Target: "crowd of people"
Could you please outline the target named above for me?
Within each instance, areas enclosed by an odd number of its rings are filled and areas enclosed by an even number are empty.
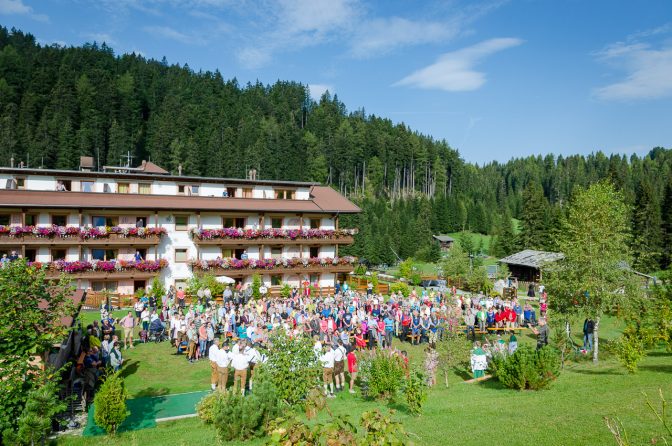
[[[253,387],[255,366],[265,360],[269,342],[269,334],[274,330],[283,330],[291,337],[306,336],[313,339],[315,354],[322,365],[325,394],[330,397],[336,392],[347,390],[353,393],[357,370],[357,350],[378,348],[387,349],[401,355],[393,346],[395,338],[402,342],[428,345],[426,365],[429,371],[436,360],[434,346],[446,331],[465,330],[475,342],[477,332],[484,333],[487,328],[509,329],[525,326],[544,331],[543,318],[539,319],[531,303],[477,295],[469,296],[458,294],[457,290],[412,292],[407,296],[393,292],[387,299],[373,292],[373,286],[367,287],[366,293],[357,292],[339,284],[334,295],[314,296],[295,287],[287,298],[264,297],[254,301],[244,289],[227,287],[218,302],[206,293],[187,306],[184,291],[171,288],[161,301],[150,294],[141,296],[125,316],[117,320],[112,319],[105,309],[101,310],[101,322],[91,328],[103,340],[108,337],[106,347],[99,346],[101,363],[117,368],[123,363],[119,339],[114,335],[115,325],[123,329],[123,349],[133,348],[135,332],[139,330],[140,341],[169,339],[178,354],[183,354],[190,363],[208,359],[211,367],[211,387],[226,390],[230,372],[233,372],[233,389],[243,392]],[[513,334],[507,350],[517,343]],[[475,345],[474,351],[483,350],[484,345]],[[545,292],[540,301],[545,302]],[[346,382],[346,368],[349,378]]]

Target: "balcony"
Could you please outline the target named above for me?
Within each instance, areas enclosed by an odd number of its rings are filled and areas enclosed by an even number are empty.
[[[168,261],[164,259],[159,260],[129,261],[120,260],[102,261],[59,261],[47,263],[34,262],[30,265],[46,271],[47,278],[54,279],[64,275],[69,278],[78,279],[91,279],[95,280],[114,279],[137,279],[139,280],[153,278],[163,269],[168,265]]]
[[[246,260],[240,260],[232,258],[209,260],[194,260],[190,262],[194,273],[199,274],[211,273],[224,275],[234,278],[246,277],[255,274],[308,274],[331,273],[347,273],[352,271],[357,262],[355,257],[346,256],[333,258],[320,258],[314,257],[308,258]]]
[[[191,233],[194,244],[201,245],[234,246],[265,245],[295,245],[299,244],[322,245],[332,245],[339,244],[348,245],[354,243],[354,235],[357,233],[357,229],[330,230],[312,229],[264,229],[221,228],[217,229],[192,229]]]
[[[162,235],[166,233],[165,228],[148,228],[96,227],[75,227],[53,226],[42,227],[38,226],[0,226],[0,246],[17,245],[63,246],[68,245],[103,246],[154,246],[160,243]]]

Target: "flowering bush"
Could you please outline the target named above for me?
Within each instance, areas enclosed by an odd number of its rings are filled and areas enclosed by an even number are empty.
[[[60,261],[44,264],[37,262],[33,262],[33,266],[40,268],[44,265],[50,269],[70,274],[91,271],[113,272],[120,271],[135,270],[145,272],[151,272],[158,271],[167,266],[168,262],[164,259],[158,260],[143,260],[138,262],[134,261],[118,260],[113,260],[105,261],[101,260],[85,261]]]
[[[313,266],[326,267],[332,265],[354,265],[357,258],[349,256],[344,257],[324,258],[313,257],[309,258],[292,258],[249,260],[241,260],[233,258],[220,258],[212,260],[193,260],[190,262],[193,268],[199,269],[204,271],[213,268],[230,269],[234,270],[247,269],[265,269],[269,270],[279,268],[292,268]]]
[[[355,235],[358,231],[354,229],[325,230],[319,229],[277,229],[273,228],[267,229],[250,229],[236,228],[204,229],[195,228],[191,231],[193,237],[200,240],[223,239],[243,239],[247,240],[260,239],[286,239],[290,240],[303,239],[335,239]]]
[[[81,227],[59,226],[53,225],[51,226],[0,226],[0,234],[6,234],[12,237],[22,237],[25,235],[31,235],[36,237],[51,238],[61,238],[78,237],[82,239],[93,239],[109,237],[110,234],[117,234],[122,237],[137,237],[144,238],[149,236],[166,234],[166,228],[141,228],[131,227],[127,228],[115,226],[115,227]]]

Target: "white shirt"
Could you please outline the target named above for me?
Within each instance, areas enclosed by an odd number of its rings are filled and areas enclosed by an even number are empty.
[[[331,349],[325,353],[319,358],[324,368],[333,368],[334,366],[334,353]]]
[[[231,363],[232,355],[231,353],[223,349],[219,349],[217,353],[216,360],[218,367],[225,368],[229,367]]]
[[[260,363],[261,361],[261,356],[259,352],[254,348],[251,348],[247,350],[245,354],[248,356],[249,362],[256,364]]]
[[[231,364],[235,370],[246,370],[249,366],[249,359],[248,355],[239,352],[238,354],[232,354]]]
[[[322,343],[319,341],[317,341],[314,346],[313,349],[315,353],[316,357],[320,357],[322,349]]]
[[[210,361],[214,362],[218,361],[217,360],[220,348],[216,345],[214,344],[209,348],[208,353],[208,357]]]
[[[343,361],[345,357],[345,348],[342,346],[338,346],[334,351],[333,349],[334,355],[334,361],[337,362]]]
[[[139,301],[135,303],[134,306],[135,311],[142,311],[144,307],[144,304],[140,301]]]

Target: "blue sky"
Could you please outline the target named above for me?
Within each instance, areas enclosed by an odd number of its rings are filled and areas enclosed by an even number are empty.
[[[644,154],[654,146],[672,147],[672,3],[668,0],[627,1],[599,0],[423,1],[291,0],[0,0],[0,24],[30,32],[43,44],[80,45],[85,42],[107,42],[117,54],[136,51],[147,57],[188,65],[195,70],[219,70],[225,78],[235,77],[241,82],[295,80],[311,86],[311,94],[318,96],[326,89],[335,94],[352,110],[363,108],[368,113],[404,122],[414,130],[445,140],[467,160],[480,163],[535,154],[586,154],[600,149],[608,153]]]

